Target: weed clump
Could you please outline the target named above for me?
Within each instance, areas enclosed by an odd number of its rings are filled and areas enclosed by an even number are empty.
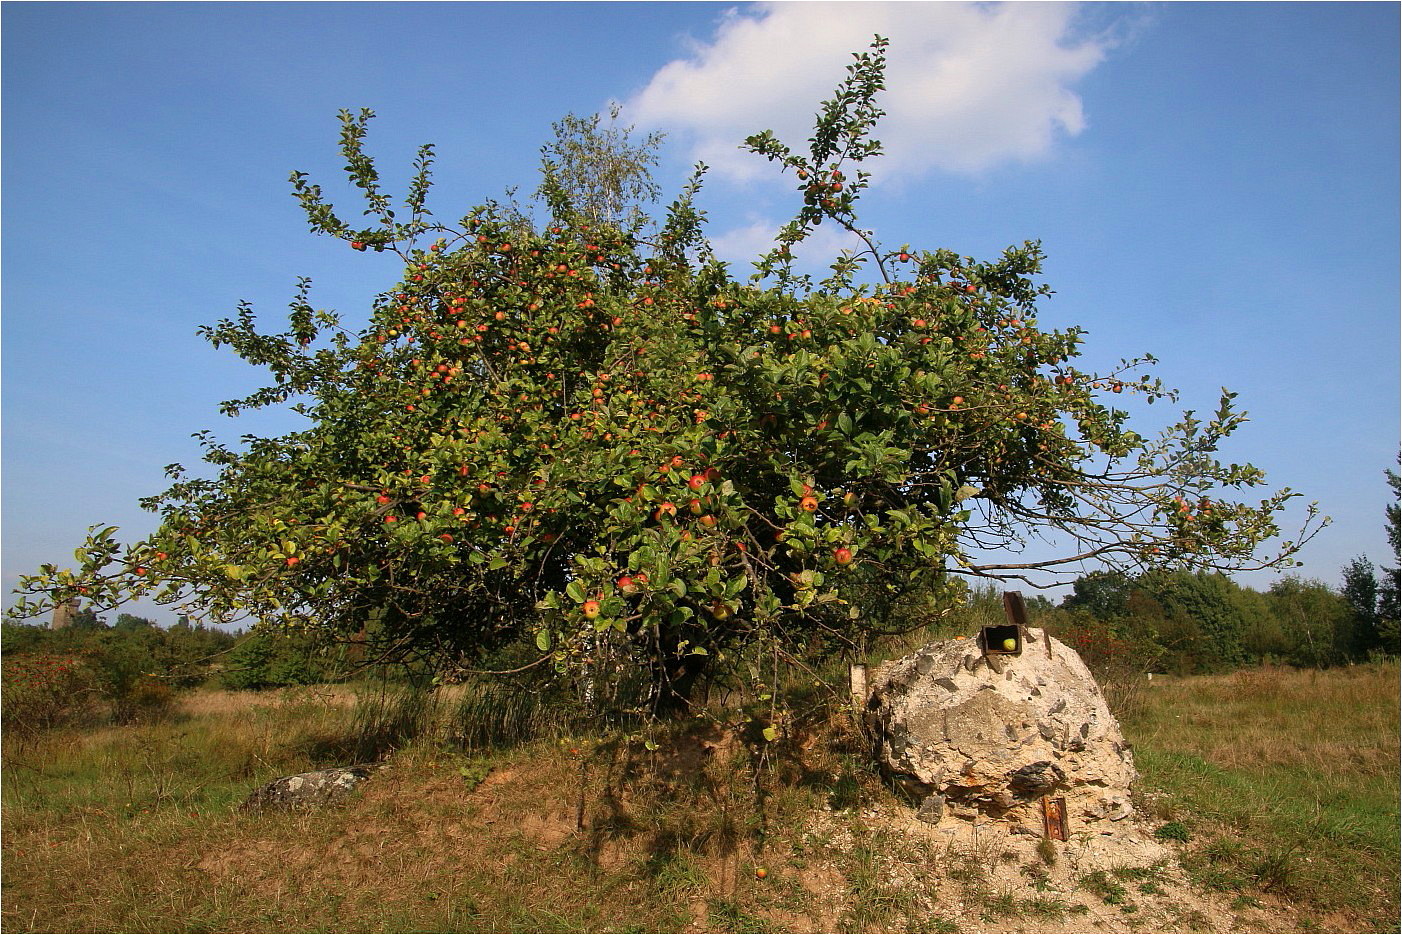
[[[1154,831],[1154,836],[1160,840],[1184,843],[1188,842],[1190,838],[1189,831],[1183,823],[1176,821],[1171,821],[1162,825]]]

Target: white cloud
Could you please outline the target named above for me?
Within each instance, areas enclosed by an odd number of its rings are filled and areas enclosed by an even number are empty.
[[[1077,7],[1050,3],[977,4],[948,2],[762,3],[725,14],[711,42],[694,44],[689,56],[668,63],[623,107],[630,122],[665,129],[690,142],[695,156],[729,177],[747,178],[764,172],[764,160],[737,148],[746,135],[768,128],[797,151],[805,145],[817,107],[845,76],[852,52],[867,49],[875,33],[890,38],[885,89],[877,102],[887,113],[874,134],[886,144],[880,176],[917,175],[932,169],[972,174],[1004,162],[1032,160],[1045,155],[1060,136],[1080,134],[1087,122],[1073,86],[1102,60],[1111,42],[1106,34],[1076,35]]]
[[[751,264],[773,247],[781,224],[765,218],[751,217],[742,225],[710,238],[711,247],[719,258],[733,264],[736,274],[743,277],[752,272]],[[845,251],[857,252],[866,248],[861,240],[849,232],[831,223],[819,227],[793,249],[795,268],[801,271],[823,272]]]

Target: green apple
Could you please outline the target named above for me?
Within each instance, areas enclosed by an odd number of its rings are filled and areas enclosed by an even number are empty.
[[[1017,642],[1015,638],[1008,638],[1003,641],[1003,649],[1006,651],[1014,651],[1017,646]]]

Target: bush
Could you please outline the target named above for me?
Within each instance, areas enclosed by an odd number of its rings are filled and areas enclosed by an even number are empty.
[[[115,720],[123,723],[157,719],[167,714],[173,706],[177,692],[173,685],[154,674],[143,674],[124,685],[120,694],[114,694],[112,698],[112,713]]]
[[[331,681],[339,681],[341,677],[340,654],[324,641],[306,634],[257,629],[246,636],[229,652],[225,666],[220,674],[220,681],[225,687],[235,690],[248,690],[316,684]]]
[[[77,655],[43,652],[6,655],[3,661],[3,680],[0,684],[0,708],[3,712],[5,730],[23,736],[49,729],[79,723],[92,718],[96,713],[103,694],[99,677],[87,660]]]
[[[125,614],[119,616],[117,626],[110,628],[89,611],[90,625],[52,630],[43,627],[6,624],[1,632],[4,657],[4,711],[7,729],[29,732],[90,720],[106,713],[119,722],[155,717],[169,710],[180,690],[200,684],[207,678],[213,659],[234,640],[231,634],[181,622],[166,630],[149,620]]]

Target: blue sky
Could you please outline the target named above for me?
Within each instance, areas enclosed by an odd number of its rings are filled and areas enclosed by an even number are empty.
[[[553,120],[620,102],[631,121],[669,133],[659,180],[670,194],[697,157],[716,166],[702,197],[715,241],[737,262],[795,209],[790,188],[734,148],[747,133],[771,126],[798,145],[815,107],[875,31],[892,39],[888,117],[877,135],[889,144],[862,218],[890,246],[945,247],[983,259],[1026,239],[1042,240],[1054,296],[1041,307],[1043,326],[1085,325],[1090,364],[1152,351],[1186,407],[1215,408],[1219,386],[1231,387],[1253,417],[1227,451],[1318,503],[1335,521],[1306,548],[1299,573],[1337,584],[1341,566],[1357,554],[1390,563],[1383,527],[1384,469],[1395,466],[1399,443],[1399,6],[1393,3],[986,5],[907,3],[732,5],[701,3],[7,4],[0,11],[4,234],[2,250],[3,588],[45,561],[66,564],[91,523],[118,523],[136,539],[155,525],[135,502],[164,488],[163,465],[199,462],[191,432],[210,427],[226,439],[295,425],[269,413],[224,420],[216,404],[255,388],[259,374],[195,336],[246,298],[267,322],[278,321],[300,275],[314,279],[313,302],[362,321],[370,296],[395,281],[394,261],[309,235],[286,178],[303,169],[348,207],[335,148],[338,109],[374,108],[369,145],[387,182],[404,178],[418,143],[437,144],[435,203],[446,219],[517,184],[527,193]],[[1169,413],[1156,406],[1142,429],[1155,430]],[[1242,578],[1267,588],[1271,573]]]

